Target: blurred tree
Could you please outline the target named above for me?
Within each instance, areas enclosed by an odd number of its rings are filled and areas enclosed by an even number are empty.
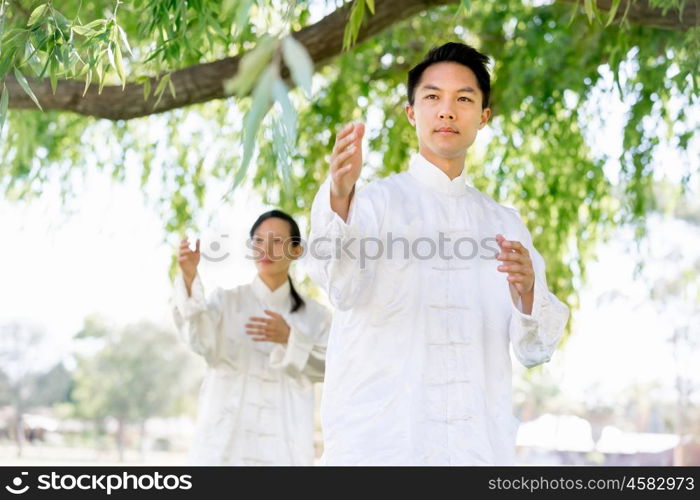
[[[518,365],[514,380],[513,395],[514,414],[523,422],[531,421],[546,413],[558,414],[575,413],[579,408],[563,394],[559,386],[560,382],[556,379],[547,365],[540,365],[531,369],[524,369]]]
[[[653,203],[654,154],[661,143],[686,152],[699,125],[691,116],[698,97],[700,39],[698,0],[587,0],[573,1],[379,0],[278,2],[274,0],[123,1],[115,0],[41,2],[25,0],[0,0],[0,122],[6,121],[0,144],[0,185],[10,199],[23,200],[42,192],[49,183],[60,183],[64,197],[77,196],[82,175],[91,166],[109,170],[116,181],[135,174],[163,212],[167,239],[174,243],[177,230],[198,225],[210,178],[236,184],[248,180],[264,194],[265,201],[299,215],[308,214],[312,197],[327,171],[325,160],[339,124],[359,118],[368,122],[370,178],[405,169],[408,154],[416,148],[415,135],[403,114],[406,72],[431,47],[450,40],[466,40],[494,58],[493,118],[486,153],[470,155],[468,169],[477,187],[518,208],[532,231],[536,245],[546,258],[551,289],[574,307],[577,303],[574,291],[595,245],[613,226],[633,221],[641,226]],[[590,133],[609,120],[608,105],[621,98],[625,105],[621,154],[602,153]],[[691,154],[680,165],[683,186],[698,169],[698,159]]]
[[[17,447],[17,456],[22,457],[24,438],[24,416],[29,410],[41,406],[49,406],[68,399],[71,383],[70,375],[60,361],[47,370],[46,361],[40,358],[45,354],[47,337],[45,331],[35,325],[19,322],[11,322],[0,325],[0,404],[8,404],[14,408],[13,433]]]
[[[667,267],[665,276],[657,279],[652,285],[650,294],[660,313],[668,317],[672,332],[670,337],[676,369],[675,387],[677,395],[677,401],[673,429],[681,438],[681,445],[677,448],[674,460],[674,465],[689,465],[683,456],[683,446],[693,429],[691,418],[695,406],[694,401],[700,393],[700,379],[697,375],[697,361],[700,354],[700,284],[700,256],[690,266],[678,268],[679,266]],[[681,248],[675,248],[675,254],[679,253]],[[700,441],[700,434],[694,437]]]
[[[33,398],[37,406],[49,407],[56,403],[69,401],[74,384],[71,373],[66,367],[63,362],[59,362],[46,372],[37,375],[35,385],[35,390]]]
[[[172,334],[158,326],[147,322],[142,322],[119,329],[112,328],[95,316],[86,319],[83,330],[76,335],[76,339],[90,340],[95,348],[93,353],[78,355],[78,364],[75,374],[76,385],[73,394],[75,415],[80,417],[101,420],[111,417],[117,420],[116,441],[120,459],[124,459],[125,435],[129,423],[138,423],[143,441],[145,421],[150,417],[177,415],[182,411],[183,398],[198,380],[193,380],[192,358]]]

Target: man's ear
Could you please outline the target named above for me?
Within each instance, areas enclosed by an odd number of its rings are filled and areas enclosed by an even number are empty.
[[[487,123],[491,115],[491,111],[488,107],[483,110],[482,110],[480,123],[479,125],[479,129],[482,129]]]
[[[412,126],[415,127],[415,119],[413,107],[409,104],[406,104],[405,109],[406,114],[409,121]]]

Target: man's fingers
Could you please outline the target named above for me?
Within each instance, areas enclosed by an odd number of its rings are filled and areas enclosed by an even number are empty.
[[[334,152],[337,150],[338,146],[339,142],[340,143],[345,139],[352,134],[353,130],[353,128],[349,128],[353,125],[349,123],[349,125],[342,129],[341,130],[336,136],[333,151]]]
[[[198,253],[200,250],[200,240],[199,237],[196,241],[196,244],[195,253]]]
[[[529,253],[527,250],[520,242],[516,241],[504,240],[503,245],[505,248],[514,250],[518,252],[527,253],[525,254]]]
[[[498,234],[497,233],[496,238],[497,242],[502,251],[504,251],[504,245],[507,240],[502,235]]]
[[[345,151],[336,156],[333,160],[331,166],[331,170],[335,171],[343,167],[348,160],[355,154],[357,150],[353,145],[349,148]]]
[[[353,166],[352,164],[348,164],[343,167],[339,168],[336,172],[336,173],[338,177],[342,177],[346,174],[352,170]]]
[[[527,273],[527,267],[520,264],[510,263],[512,264],[498,266],[498,270],[502,272],[515,273]]]
[[[281,318],[281,315],[273,311],[269,310],[264,310],[265,313],[277,319]]]
[[[354,128],[355,134],[357,138],[362,139],[364,134],[365,128],[365,124],[361,122],[357,122],[359,123],[356,123]]]
[[[253,321],[264,323],[266,324],[270,322],[271,321],[269,318],[255,317],[251,317],[249,318],[252,322]]]
[[[353,140],[362,138],[364,134],[365,127],[364,123],[360,122],[351,122],[341,129],[336,135],[336,144],[349,135],[352,134],[355,136]]]
[[[352,156],[358,149],[356,145],[352,144],[349,146],[344,150],[336,155],[335,154],[334,160],[337,161],[342,158],[346,159]]]
[[[350,122],[340,129],[336,135],[336,141],[337,141],[349,134],[354,130],[355,126],[355,122]]]
[[[355,134],[349,134],[337,141],[333,149],[333,154],[338,154],[354,142],[356,138]]]
[[[514,252],[505,252],[498,255],[496,259],[500,261],[514,261],[518,262],[525,263],[529,260],[529,257],[523,254]]]

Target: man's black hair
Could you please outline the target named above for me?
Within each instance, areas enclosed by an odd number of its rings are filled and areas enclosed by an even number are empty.
[[[441,46],[437,47],[430,50],[422,61],[409,71],[407,84],[408,90],[408,102],[413,107],[415,99],[415,90],[425,69],[434,64],[442,62],[453,62],[461,64],[471,69],[474,73],[483,96],[482,103],[482,109],[489,107],[490,91],[490,76],[488,71],[488,67],[489,58],[469,45],[455,42],[449,42]]]

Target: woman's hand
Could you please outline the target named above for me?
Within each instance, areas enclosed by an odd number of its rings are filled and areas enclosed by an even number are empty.
[[[200,252],[200,240],[196,239],[196,247],[193,252],[189,247],[189,240],[186,238],[181,241],[178,251],[178,265],[182,271],[189,296],[191,293],[191,285],[197,273],[197,267],[199,263],[201,255]]]
[[[251,322],[246,324],[246,333],[252,336],[252,341],[263,341],[276,342],[282,344],[286,344],[290,334],[290,328],[281,315],[269,310],[265,310],[264,312],[271,318],[255,317],[250,317]]]

